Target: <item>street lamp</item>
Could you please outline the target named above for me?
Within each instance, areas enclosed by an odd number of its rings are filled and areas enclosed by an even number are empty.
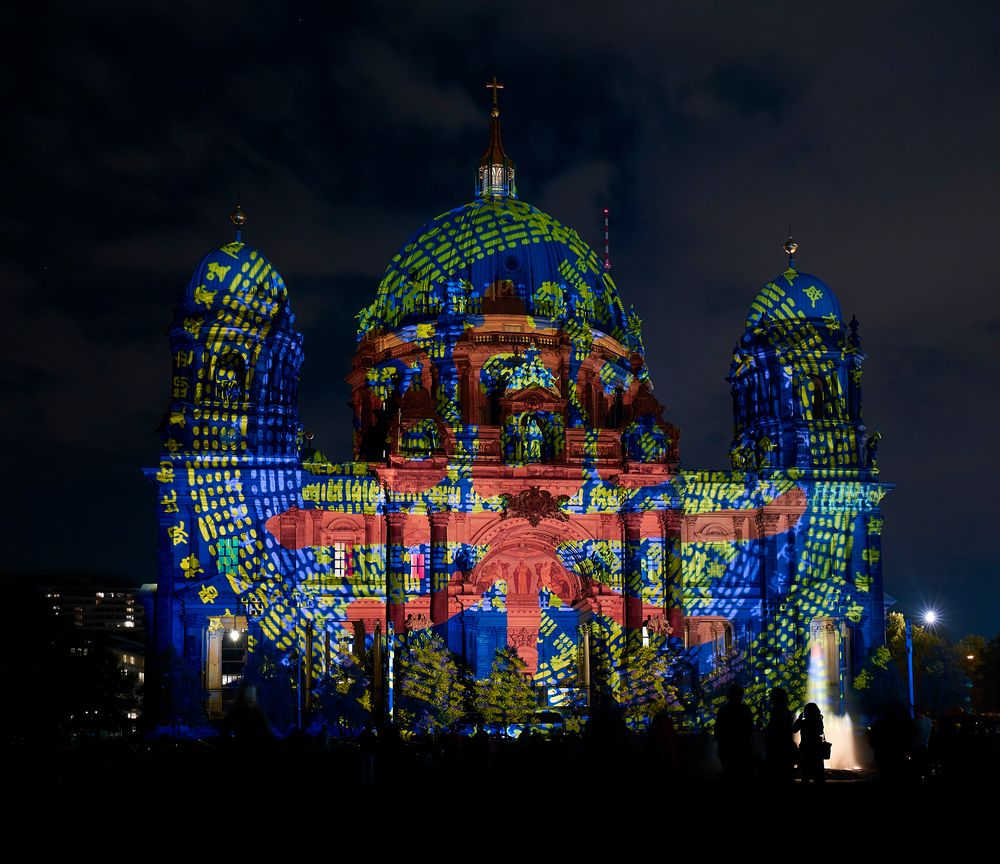
[[[905,628],[909,697],[909,710],[911,719],[915,719],[914,677],[913,670],[913,655],[912,622],[909,618],[905,618]],[[922,620],[926,626],[933,627],[939,620],[939,614],[936,609],[931,608],[925,610],[922,614]]]

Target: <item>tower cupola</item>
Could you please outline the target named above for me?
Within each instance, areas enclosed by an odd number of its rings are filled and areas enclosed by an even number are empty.
[[[516,199],[515,168],[513,160],[508,157],[504,150],[501,138],[498,99],[498,90],[503,88],[494,75],[492,81],[485,86],[493,91],[493,99],[490,114],[490,134],[488,147],[480,160],[477,174],[476,189],[476,197],[502,196]]]

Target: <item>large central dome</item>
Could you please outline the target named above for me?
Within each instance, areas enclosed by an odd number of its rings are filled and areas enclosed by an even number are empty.
[[[393,257],[379,286],[376,301],[359,315],[359,338],[373,330],[392,331],[405,324],[436,318],[449,311],[476,314],[488,312],[492,300],[511,312],[511,304],[528,315],[558,321],[574,318],[585,320],[596,329],[622,339],[627,322],[616,286],[596,253],[573,230],[529,204],[505,195],[486,195],[463,206],[441,214],[419,229]]]

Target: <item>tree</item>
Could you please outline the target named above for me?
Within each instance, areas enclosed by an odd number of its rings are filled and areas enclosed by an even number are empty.
[[[958,646],[952,645],[946,638],[915,624],[912,628],[914,691],[916,702],[932,713],[940,713],[968,707],[969,681],[965,667],[965,659]],[[886,644],[903,683],[903,698],[908,699],[908,662],[906,649],[905,618],[901,613],[890,612],[887,617]]]
[[[257,700],[273,729],[284,731],[292,727],[296,723],[297,699],[293,686],[295,671],[289,665],[292,661],[267,639],[260,639],[254,651],[249,656],[244,676],[247,682],[255,685],[257,689]]]
[[[771,658],[763,668],[759,664],[751,664],[744,652],[733,650],[717,658],[710,674],[699,680],[696,674],[689,675],[692,679],[691,693],[682,697],[696,726],[711,727],[719,709],[726,701],[729,689],[735,684],[744,688],[744,703],[749,705],[758,723],[764,724],[770,710],[770,690],[782,687],[788,694],[790,707],[795,711],[805,704],[808,678],[808,648],[802,647]]]
[[[397,661],[396,685],[397,689],[396,717],[401,725],[425,733],[435,733],[458,721],[465,713],[466,688],[454,656],[441,638],[431,630],[422,630],[410,636],[401,648]]]
[[[354,654],[342,647],[331,655],[330,668],[327,675],[314,689],[314,713],[317,718],[329,725],[335,725],[343,731],[353,731],[360,727],[370,718],[371,708],[370,676]]]
[[[972,671],[975,688],[978,692],[978,699],[977,710],[990,713],[1000,712],[1000,636],[996,636],[985,645],[979,662],[973,661]]]
[[[965,672],[969,679],[969,700],[972,710],[976,713],[987,711],[996,711],[1000,701],[993,700],[991,704],[987,696],[987,688],[990,677],[991,660],[994,667],[993,675],[996,679],[996,684],[1000,684],[1000,679],[996,665],[1000,658],[1000,639],[995,639],[991,642],[981,635],[969,634],[957,643],[956,647]],[[995,692],[1000,693],[1000,688],[995,688]]]
[[[670,651],[660,647],[644,646],[635,650],[626,660],[626,672],[620,692],[621,705],[628,720],[647,720],[664,710],[681,710],[677,688],[673,682],[677,666],[677,657]]]
[[[745,700],[751,707],[758,722],[764,722],[770,710],[770,690],[782,687],[788,694],[790,710],[796,711],[805,705],[807,697],[808,679],[809,647],[801,646],[794,650],[781,655],[765,670],[757,669],[757,673],[745,686]]]
[[[923,660],[921,680],[921,686],[916,695],[916,701],[926,710],[934,714],[942,714],[955,710],[971,710],[970,687],[971,683],[963,667],[962,659],[956,646],[941,640],[930,646]]]
[[[536,709],[535,693],[524,672],[526,665],[513,648],[497,649],[489,678],[475,683],[474,706],[487,722],[518,723],[526,721]]]

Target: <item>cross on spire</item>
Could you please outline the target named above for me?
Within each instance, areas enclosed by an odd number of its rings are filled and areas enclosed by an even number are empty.
[[[492,105],[495,113],[492,115],[497,117],[498,111],[498,90],[504,89],[504,85],[498,82],[495,74],[490,82],[485,85],[487,89],[492,89],[493,93],[493,100]]]

